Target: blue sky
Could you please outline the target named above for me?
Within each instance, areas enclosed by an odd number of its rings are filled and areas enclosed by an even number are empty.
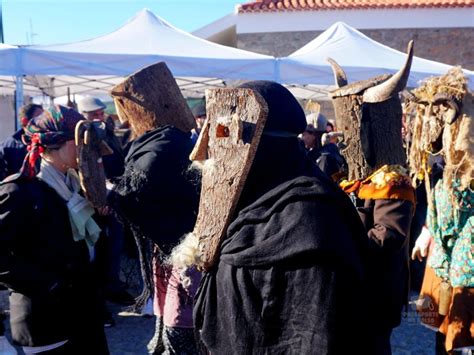
[[[232,0],[0,0],[2,5],[4,36],[5,43],[12,44],[43,44],[64,43],[92,38],[109,33],[118,28],[141,9],[147,8],[177,27],[186,31],[191,32],[228,14],[233,12],[236,4],[248,2],[246,1]]]

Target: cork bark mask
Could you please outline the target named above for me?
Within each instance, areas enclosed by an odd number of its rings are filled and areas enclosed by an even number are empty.
[[[346,158],[349,168],[349,180],[364,179],[375,170],[386,164],[404,164],[406,159],[402,144],[401,129],[402,108],[398,93],[404,89],[408,79],[413,55],[413,41],[410,41],[407,51],[408,55],[404,66],[394,75],[382,75],[363,81],[348,84],[346,75],[341,67],[334,60],[328,59],[334,72],[338,89],[330,93],[336,113],[337,127],[344,133],[344,141],[346,148],[341,151],[342,155]]]
[[[86,121],[81,121],[76,125],[75,134],[75,144],[76,144],[79,173],[82,188],[87,198],[94,207],[98,208],[106,206],[106,180],[102,157],[114,153],[105,141],[106,129],[104,122]]]
[[[207,112],[207,118],[195,148],[191,154],[191,160],[202,162],[202,186],[198,217],[193,233],[198,239],[201,264],[200,268],[208,270],[213,266],[218,257],[218,251],[228,226],[232,218],[251,166],[264,128],[268,113],[267,104],[261,95],[250,89],[215,89],[206,92]]]

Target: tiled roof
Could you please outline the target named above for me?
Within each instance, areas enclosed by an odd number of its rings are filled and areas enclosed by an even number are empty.
[[[423,8],[447,8],[474,7],[474,0],[259,0],[239,5],[238,13],[267,12],[290,11],[305,11],[328,10],[370,9],[374,9]]]

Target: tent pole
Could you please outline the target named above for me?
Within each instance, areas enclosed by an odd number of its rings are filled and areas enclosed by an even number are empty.
[[[280,66],[280,58],[275,58],[274,63],[274,78],[275,82],[282,84],[281,83]]]
[[[17,131],[21,126],[20,119],[19,115],[21,107],[24,105],[23,84],[23,76],[19,75],[16,78],[15,102],[15,111],[16,115],[15,120],[15,131]]]

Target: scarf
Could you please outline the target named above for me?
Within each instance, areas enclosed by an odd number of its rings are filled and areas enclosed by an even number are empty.
[[[36,176],[43,181],[56,191],[65,202],[66,200],[74,241],[84,240],[86,242],[90,252],[91,253],[94,246],[99,237],[101,230],[92,217],[94,213],[94,209],[86,199],[79,194],[80,190],[80,185],[79,178],[75,170],[71,169],[64,175],[54,167],[46,160],[42,158],[40,171]]]

